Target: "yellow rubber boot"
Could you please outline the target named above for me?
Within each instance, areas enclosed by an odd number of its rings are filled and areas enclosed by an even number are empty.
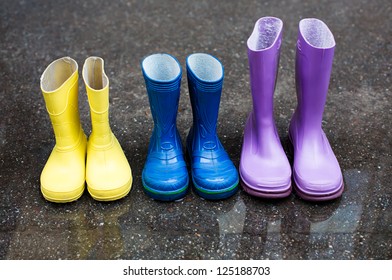
[[[86,179],[88,191],[94,199],[102,201],[110,201],[122,198],[128,194],[131,188],[132,182],[132,175],[130,166],[118,141],[112,132],[109,123],[109,80],[104,71],[104,62],[102,58],[96,57],[90,57],[85,60],[83,71],[83,77],[86,87],[90,107],[92,126],[92,132],[88,140],[87,149]]]
[[[53,128],[56,140],[56,144],[41,174],[41,191],[44,197],[49,201],[61,203],[70,202],[79,198],[83,193],[85,186],[86,137],[81,127],[78,106],[78,66],[75,60],[68,57],[64,57],[54,61],[46,68],[42,75],[40,84],[46,106]]]

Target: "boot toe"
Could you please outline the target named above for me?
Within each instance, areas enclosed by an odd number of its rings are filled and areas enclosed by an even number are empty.
[[[147,161],[142,173],[143,186],[146,193],[148,195],[154,199],[165,201],[171,201],[176,200],[182,198],[186,194],[188,186],[189,181],[188,174],[185,163],[178,162],[174,164],[162,164],[161,162]]]
[[[334,199],[341,196],[344,187],[343,184],[343,178],[339,164],[326,138],[324,133],[322,133],[323,145],[318,150],[310,149],[311,145],[304,146],[302,149],[297,148],[294,152],[293,179],[294,179],[296,192],[301,198],[311,201],[324,201]]]
[[[240,163],[240,174],[244,190],[251,195],[266,198],[280,198],[287,197],[291,192],[291,167],[286,157],[271,159],[249,155],[250,156],[243,156]]]
[[[106,172],[99,176],[96,176],[92,181],[91,179],[87,181],[87,187],[88,191],[92,197],[96,200],[101,201],[111,201],[119,199],[124,197],[130,192],[132,184],[132,175],[130,171],[124,172],[113,172],[110,174]]]
[[[71,152],[58,152],[56,148],[54,148],[41,174],[40,180],[41,184],[41,191],[45,199],[52,202],[61,203],[71,202],[77,200],[83,194],[85,187],[85,158],[84,160],[85,149],[83,145]]]
[[[60,188],[49,185],[44,184],[46,183],[41,183],[41,192],[45,199],[52,202],[59,203],[65,203],[74,201],[80,198],[82,195],[84,191],[85,187],[84,181],[81,185],[77,186],[73,185],[72,187],[64,187]]]
[[[204,168],[193,168],[192,172],[193,182],[196,191],[201,197],[212,200],[228,198],[237,192],[239,180],[238,173],[235,167],[231,161],[225,161],[218,165],[211,166],[207,166]]]
[[[132,171],[123,151],[116,138],[111,148],[101,150],[94,148],[93,144],[89,142],[88,148],[86,170],[86,177],[87,187],[90,194],[95,200],[104,201],[111,201],[119,199],[127,195],[131,189],[132,183]]]
[[[339,168],[314,168],[314,166],[310,166],[300,169],[298,167],[294,166],[293,172],[294,176],[295,186],[297,193],[300,197],[306,200],[315,201],[321,201],[333,199],[338,197],[342,195],[343,189],[343,178]]]

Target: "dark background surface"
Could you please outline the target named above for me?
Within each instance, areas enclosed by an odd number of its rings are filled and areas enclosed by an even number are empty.
[[[391,103],[392,5],[389,0],[367,1],[107,1],[4,1],[0,2],[0,171],[0,259],[289,259],[392,259],[392,253],[392,164],[391,153],[392,107]],[[144,56],[158,52],[170,53],[178,58],[184,69],[186,55],[196,52],[207,52],[219,58],[225,67],[225,78],[220,110],[218,130],[221,140],[238,168],[244,124],[251,107],[246,41],[257,19],[263,16],[276,16],[284,21],[284,29],[279,72],[275,97],[275,119],[283,145],[287,151],[287,128],[296,103],[294,72],[295,46],[299,19],[315,16],[328,24],[337,43],[329,93],[324,116],[323,127],[341,165],[345,183],[343,198],[327,203],[317,204],[304,202],[294,194],[285,200],[271,201],[252,198],[241,190],[233,197],[224,201],[212,202],[203,200],[191,191],[182,202],[164,203],[151,200],[142,192],[141,173],[153,124],[139,62]],[[46,202],[40,192],[40,173],[54,145],[54,136],[39,85],[39,78],[48,64],[59,57],[70,56],[78,62],[80,70],[86,58],[93,55],[105,59],[105,69],[110,81],[110,119],[112,128],[123,148],[133,170],[134,180],[132,192],[120,201],[109,203],[96,202],[86,192],[77,202],[61,205]],[[192,116],[185,75],[183,75],[181,96],[178,117],[178,127],[183,141],[191,124]],[[89,111],[84,85],[80,79],[79,100],[82,124],[87,134],[91,131]]]

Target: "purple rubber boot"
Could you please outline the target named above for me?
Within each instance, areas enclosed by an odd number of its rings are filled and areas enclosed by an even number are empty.
[[[294,155],[293,176],[296,190],[299,196],[305,200],[318,201],[330,200],[341,196],[343,189],[343,179],[339,164],[321,126],[323,113],[327,95],[334,53],[335,43],[333,35],[325,23],[317,19],[302,19],[299,24],[296,58],[296,81],[298,105],[290,123],[289,136],[294,149]]]
[[[280,141],[275,124],[273,109],[273,98],[278,68],[283,23],[280,19],[272,17],[262,17],[256,23],[253,32],[247,42],[250,71],[250,78],[253,107],[246,124],[240,162],[240,174],[244,190],[251,195],[266,198],[280,198],[287,197],[291,192],[291,168]]]

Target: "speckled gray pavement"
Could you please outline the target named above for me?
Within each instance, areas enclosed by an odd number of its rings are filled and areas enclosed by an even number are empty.
[[[391,84],[392,50],[392,4],[389,0],[367,1],[346,0],[300,1],[4,1],[0,2],[0,105],[0,259],[392,259],[392,134],[392,88]],[[295,46],[299,19],[313,17],[324,20],[332,31],[337,44],[328,98],[324,115],[323,127],[340,163],[344,176],[345,190],[341,199],[325,203],[307,203],[294,194],[287,199],[272,201],[252,198],[241,190],[231,199],[216,202],[206,201],[191,192],[181,202],[163,203],[149,199],[142,191],[141,173],[153,124],[139,62],[144,56],[158,52],[170,53],[178,58],[185,71],[185,56],[195,52],[207,52],[219,58],[225,66],[225,78],[220,110],[218,131],[223,144],[238,168],[244,124],[251,107],[246,41],[257,19],[269,15],[279,17],[284,21],[283,41],[275,99],[275,115],[280,137],[286,152],[288,147],[287,128],[296,103],[294,72]],[[54,144],[54,136],[39,85],[40,75],[50,62],[62,56],[70,56],[78,61],[80,70],[87,56],[104,57],[107,74],[110,80],[110,119],[112,128],[123,148],[133,170],[134,180],[132,192],[120,201],[109,203],[96,202],[86,192],[78,201],[64,205],[55,204],[45,201],[40,192],[39,176]],[[184,70],[178,118],[178,125],[183,141],[191,124],[192,115]],[[81,121],[88,135],[91,130],[89,111],[84,85],[80,79],[79,86]]]

